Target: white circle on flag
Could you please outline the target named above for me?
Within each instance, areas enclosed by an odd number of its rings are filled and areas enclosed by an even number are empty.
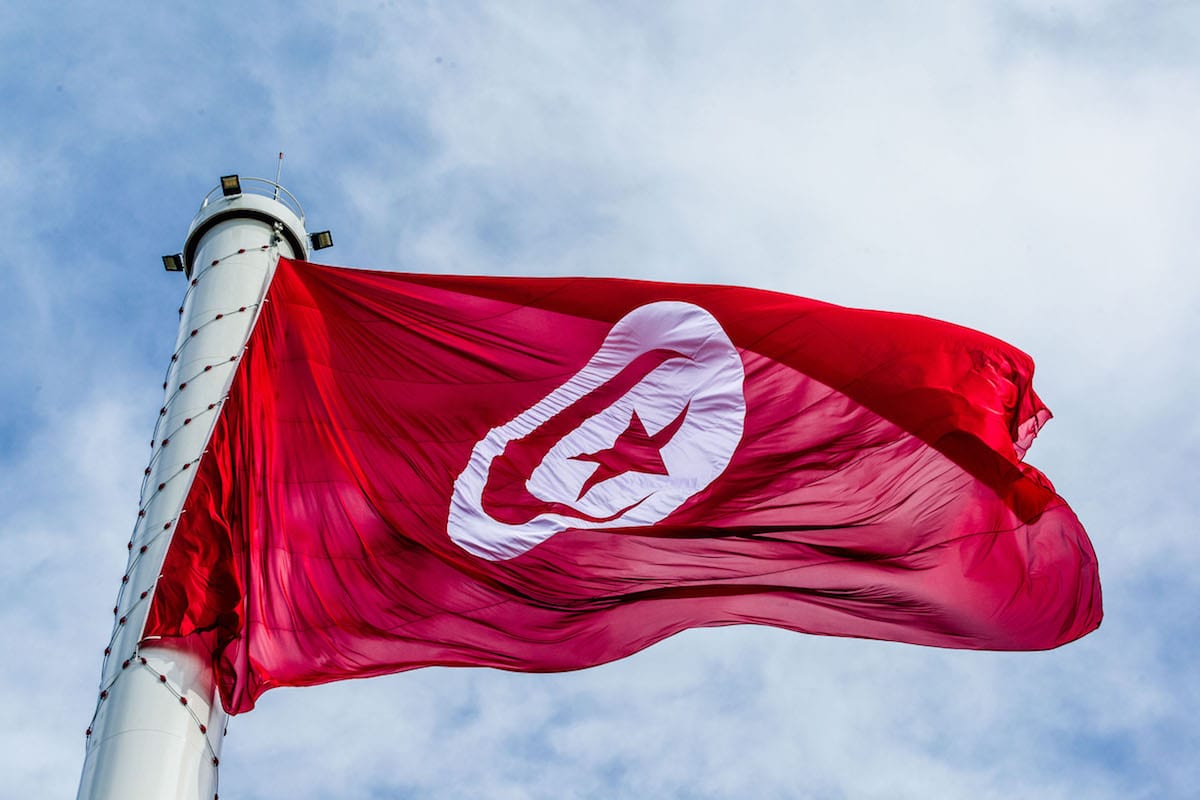
[[[507,423],[491,430],[474,446],[468,464],[455,481],[447,525],[450,538],[469,553],[492,561],[516,557],[563,530],[649,526],[661,521],[710,484],[726,469],[742,437],[745,417],[744,368],[739,354],[715,318],[697,305],[666,300],[641,306],[617,322],[589,362],[569,380]]]

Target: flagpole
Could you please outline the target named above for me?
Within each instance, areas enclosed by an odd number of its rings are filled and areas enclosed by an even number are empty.
[[[164,401],[154,429],[150,461],[145,471],[136,523],[128,545],[129,559],[114,608],[114,628],[105,653],[95,712],[87,731],[87,746],[77,800],[152,798],[159,800],[210,800],[217,797],[219,758],[226,717],[216,693],[209,654],[141,639],[143,630],[171,535],[180,520],[183,503],[242,354],[279,256],[306,259],[309,247],[303,212],[295,198],[275,181],[226,175],[204,200],[190,227],[182,253],[162,259],[168,271],[184,271],[189,285],[180,312],[180,328],[164,382]]]

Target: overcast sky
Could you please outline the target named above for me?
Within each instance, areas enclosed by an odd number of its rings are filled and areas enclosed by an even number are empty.
[[[956,652],[745,627],[687,632],[615,665],[560,676],[440,669],[264,695],[255,711],[232,720],[222,756],[221,796],[244,798],[1099,798],[1194,798],[1200,784],[1200,545],[1197,541],[1200,345],[1200,2],[747,3],[566,3],[338,2],[112,4],[18,0],[0,5],[0,448],[0,620],[11,636],[0,669],[0,795],[33,798],[73,796],[167,361],[185,280],[163,272],[158,256],[178,250],[198,202],[224,172],[272,177],[276,151],[286,152],[282,181],[302,201],[313,229],[332,228],[337,246],[320,254],[327,263],[433,272],[602,275],[755,285],[849,305],[926,314],[984,330],[1027,350],[1038,362],[1037,389],[1056,415],[1030,453],[1087,526],[1099,555],[1107,616],[1100,631],[1054,652],[1027,654]]]

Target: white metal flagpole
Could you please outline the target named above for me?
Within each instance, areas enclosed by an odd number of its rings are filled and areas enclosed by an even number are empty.
[[[114,629],[105,654],[95,714],[87,733],[86,755],[78,795],[79,800],[150,798],[157,800],[211,800],[216,797],[220,747],[226,719],[217,697],[208,655],[139,641],[172,533],[180,517],[183,503],[240,359],[279,256],[307,258],[308,244],[303,212],[293,196],[271,180],[226,176],[206,198],[190,226],[183,253],[162,259],[169,271],[184,271],[190,283],[180,312],[179,333],[163,386],[166,395],[154,431],[150,462],[145,471],[137,520],[128,544],[129,560],[114,609]]]

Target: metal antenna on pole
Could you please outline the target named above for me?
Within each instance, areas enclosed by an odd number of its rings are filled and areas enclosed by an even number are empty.
[[[277,166],[277,170],[275,178],[274,200],[278,201],[279,197],[279,182],[284,154],[281,150],[278,154]]]

